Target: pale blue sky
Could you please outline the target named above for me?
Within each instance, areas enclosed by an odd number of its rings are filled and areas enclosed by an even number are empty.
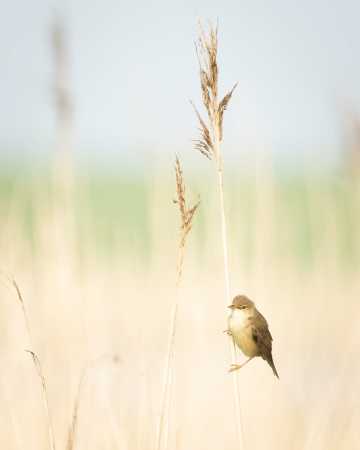
[[[358,1],[293,0],[200,0],[172,2],[167,0],[122,2],[114,0],[77,0],[61,2],[13,0],[3,4],[0,20],[0,47],[2,80],[0,84],[0,148],[21,157],[36,152],[49,153],[53,151],[54,123],[52,104],[52,61],[48,34],[54,6],[65,13],[69,27],[72,62],[72,84],[76,109],[76,152],[90,157],[108,159],[116,153],[132,158],[136,149],[152,152],[162,152],[171,155],[191,148],[191,139],[196,136],[196,122],[188,102],[191,97],[198,103],[200,98],[194,44],[197,19],[220,19],[220,37],[221,86],[224,90],[239,80],[239,86],[225,119],[225,144],[230,156],[258,146],[271,148],[288,161],[311,152],[333,155],[340,146],[343,132],[342,109],[347,103],[358,109],[360,105],[360,36],[359,27],[360,7]]]

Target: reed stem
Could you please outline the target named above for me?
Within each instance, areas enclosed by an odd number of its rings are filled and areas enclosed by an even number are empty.
[[[156,449],[161,450],[162,441],[164,440],[164,449],[168,449],[169,424],[169,420],[171,409],[172,387],[172,371],[175,353],[175,341],[177,326],[177,322],[179,299],[179,290],[182,279],[185,251],[186,239],[192,227],[192,220],[199,205],[198,201],[193,207],[188,208],[186,204],[185,191],[185,185],[179,159],[176,158],[175,166],[177,198],[174,202],[178,204],[181,221],[177,260],[176,287],[175,298],[171,314],[167,354],[164,372],[165,371],[163,387],[161,398],[161,406],[159,424],[156,439]]]
[[[217,58],[218,46],[218,37],[217,28],[210,26],[209,32],[205,33],[200,24],[199,37],[196,47],[199,66],[200,81],[203,105],[208,119],[204,119],[200,113],[193,104],[199,123],[200,138],[195,141],[195,148],[201,152],[207,159],[213,159],[217,170],[217,179],[219,198],[219,206],[221,226],[221,237],[223,253],[225,291],[225,308],[231,303],[231,297],[229,267],[228,246],[226,219],[224,202],[223,173],[223,167],[221,149],[221,143],[223,136],[223,122],[224,114],[237,84],[219,101],[219,93],[218,86],[219,70]],[[244,450],[244,442],[241,415],[239,389],[237,374],[233,374],[233,383],[237,436],[241,450]],[[232,364],[236,362],[236,347],[232,338],[229,342],[231,360]]]

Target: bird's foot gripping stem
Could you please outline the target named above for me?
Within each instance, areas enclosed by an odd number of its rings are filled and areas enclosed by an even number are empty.
[[[237,370],[238,370],[243,367],[243,364],[231,364],[231,365],[228,372],[231,373],[229,372],[233,372]]]
[[[244,366],[254,358],[252,357],[251,357],[242,364],[231,364],[229,371],[229,372],[233,372],[243,367]]]

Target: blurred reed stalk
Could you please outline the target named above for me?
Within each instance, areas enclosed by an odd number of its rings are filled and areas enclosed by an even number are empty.
[[[54,83],[53,87],[55,104],[54,105],[56,117],[57,149],[55,161],[55,180],[63,190],[67,190],[71,188],[72,184],[72,167],[73,133],[74,128],[73,123],[73,101],[70,86],[70,60],[68,46],[68,35],[64,20],[60,15],[56,15],[53,21],[51,29],[51,43],[53,56],[54,78]]]
[[[85,367],[82,372],[78,386],[72,412],[71,422],[69,427],[67,439],[66,450],[74,450],[76,441],[77,434],[78,420],[81,396],[82,390],[87,373],[88,367]]]
[[[73,276],[75,270],[76,248],[76,222],[74,202],[74,193],[75,181],[73,168],[74,123],[74,103],[70,85],[71,71],[69,45],[69,36],[67,24],[64,15],[56,13],[51,24],[50,35],[50,41],[53,59],[53,89],[54,111],[56,120],[55,135],[56,148],[53,165],[52,184],[52,204],[49,210],[43,210],[42,202],[38,202],[39,215],[44,226],[46,240],[50,228],[52,235],[51,247],[59,259],[63,259],[61,274],[70,280]],[[46,218],[50,223],[46,224]]]
[[[43,373],[42,366],[39,358],[33,349],[33,343],[31,329],[29,320],[24,300],[20,289],[15,279],[7,277],[8,279],[15,290],[22,309],[24,319],[29,342],[31,349],[26,351],[31,355],[35,368],[41,382],[41,386],[44,409],[45,414],[47,422],[47,429],[48,433],[49,445],[50,450],[55,450],[55,441],[53,428],[51,415],[50,410],[47,390],[46,379]]]
[[[201,152],[206,158],[214,160],[217,172],[221,227],[221,235],[223,251],[223,256],[225,287],[225,305],[231,304],[229,265],[228,258],[228,243],[224,200],[223,177],[223,164],[221,150],[221,142],[223,138],[223,117],[237,84],[219,101],[218,96],[218,76],[219,72],[217,60],[218,44],[218,31],[217,27],[210,26],[208,33],[205,33],[200,23],[199,30],[199,36],[196,45],[196,49],[199,66],[202,101],[207,114],[207,120],[204,120],[196,106],[192,103],[199,122],[200,138],[195,141],[195,148]],[[233,373],[233,380],[237,433],[240,446],[244,449],[240,406],[239,389],[237,375]],[[230,339],[229,344],[232,364],[236,362],[236,348],[234,340]]]
[[[90,370],[95,368],[99,363],[105,362],[109,362],[115,365],[119,363],[119,357],[116,355],[109,355],[105,354],[100,356],[92,361],[90,361],[83,369],[79,381],[73,407],[70,425],[68,430],[67,439],[66,450],[74,450],[76,445],[77,434],[78,428],[78,421],[82,394],[88,374]]]
[[[168,445],[168,441],[169,423],[170,415],[172,371],[173,363],[177,320],[179,289],[182,277],[185,252],[186,239],[192,227],[192,222],[197,209],[200,203],[199,200],[193,207],[188,207],[186,203],[185,190],[185,183],[183,179],[183,174],[178,156],[176,157],[175,164],[175,170],[177,199],[173,202],[178,205],[181,220],[177,260],[176,287],[175,299],[172,310],[171,317],[164,380],[161,402],[160,418],[159,423],[156,440],[156,449],[160,450],[163,439],[164,441],[164,449],[166,450]]]

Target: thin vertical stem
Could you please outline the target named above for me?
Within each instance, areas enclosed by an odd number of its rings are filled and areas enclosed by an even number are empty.
[[[55,450],[55,440],[50,409],[46,381],[42,368],[40,360],[37,355],[33,350],[26,350],[31,356],[38,375],[41,381],[41,387],[44,409],[47,422],[47,429],[48,433],[49,443],[50,450]],[[16,291],[18,299],[21,305],[22,310],[29,341],[31,348],[33,348],[33,342],[30,324],[28,315],[24,300],[20,289],[17,283],[14,278],[7,277]]]
[[[52,423],[49,403],[47,389],[46,380],[43,373],[40,361],[36,353],[30,350],[26,350],[32,357],[35,366],[39,377],[41,381],[42,394],[43,402],[47,423],[47,427],[48,435],[50,450],[55,450],[55,440]]]
[[[159,450],[161,449],[161,444],[163,437],[165,422],[165,418],[167,415],[167,408],[170,388],[171,370],[173,360],[174,350],[174,346],[176,331],[176,327],[178,307],[178,303],[177,299],[173,306],[171,317],[170,333],[169,337],[165,370],[165,374],[162,394],[160,418],[159,423],[156,442],[156,449]],[[165,427],[168,428],[168,423]],[[176,292],[176,298],[178,295]],[[178,293],[178,287],[177,290]]]
[[[169,428],[171,404],[172,372],[175,348],[175,341],[177,320],[179,297],[179,289],[182,278],[183,267],[185,251],[186,238],[190,231],[192,226],[192,220],[199,205],[198,201],[193,207],[188,208],[186,204],[185,193],[185,184],[182,175],[182,171],[179,159],[176,157],[175,169],[177,193],[177,200],[174,202],[178,204],[181,220],[180,236],[178,246],[176,284],[176,293],[171,315],[167,355],[165,369],[164,381],[161,400],[161,407],[159,423],[156,439],[156,450],[160,450],[163,439],[164,441],[164,448],[167,449],[168,445]]]
[[[230,287],[229,264],[228,253],[227,232],[225,210],[224,203],[223,180],[223,174],[221,164],[221,160],[218,165],[218,185],[220,208],[222,243],[223,251],[224,273],[225,285],[226,306],[231,303]],[[242,424],[240,402],[240,393],[237,374],[233,372],[232,376],[233,382],[236,421],[237,435],[241,450],[244,449],[244,442]],[[229,349],[232,363],[236,363],[236,347],[234,339],[229,340]]]
[[[230,283],[228,255],[228,248],[224,199],[222,158],[220,145],[223,135],[223,117],[237,84],[218,102],[218,82],[219,70],[217,60],[218,43],[217,34],[218,29],[211,26],[208,35],[203,31],[200,23],[199,41],[197,48],[197,53],[199,62],[201,91],[203,104],[207,113],[208,121],[204,120],[194,105],[194,107],[200,126],[200,139],[195,142],[195,148],[208,158],[214,160],[217,170],[222,242],[224,267],[225,289],[225,297],[226,307],[230,302]],[[244,450],[244,444],[242,428],[238,382],[235,374],[233,374],[233,382],[237,432],[240,448]],[[236,353],[236,347],[234,342],[229,341],[230,345],[230,351],[232,363],[235,363]]]
[[[161,450],[161,444],[163,437],[164,433],[166,440],[164,448],[167,449],[167,443],[169,423],[165,423],[165,416],[169,417],[170,396],[171,384],[171,370],[174,358],[174,353],[178,307],[179,289],[181,281],[182,275],[185,247],[184,245],[180,245],[178,251],[177,275],[176,278],[176,288],[175,301],[172,309],[170,325],[170,331],[167,352],[164,381],[162,395],[160,417],[156,443],[156,449]],[[166,424],[166,430],[164,429]]]
[[[218,181],[219,197],[220,207],[221,225],[222,243],[223,251],[224,273],[225,285],[226,303],[225,307],[228,305],[231,299],[230,292],[230,287],[229,264],[228,252],[227,233],[227,229],[226,222],[224,201],[223,184],[223,174],[222,169],[220,166],[218,169]]]
[[[75,448],[75,444],[77,436],[77,429],[79,412],[80,402],[81,395],[83,386],[87,373],[88,367],[85,367],[82,372],[79,383],[77,389],[75,400],[73,408],[71,423],[68,432],[67,443],[66,450],[72,450]]]

